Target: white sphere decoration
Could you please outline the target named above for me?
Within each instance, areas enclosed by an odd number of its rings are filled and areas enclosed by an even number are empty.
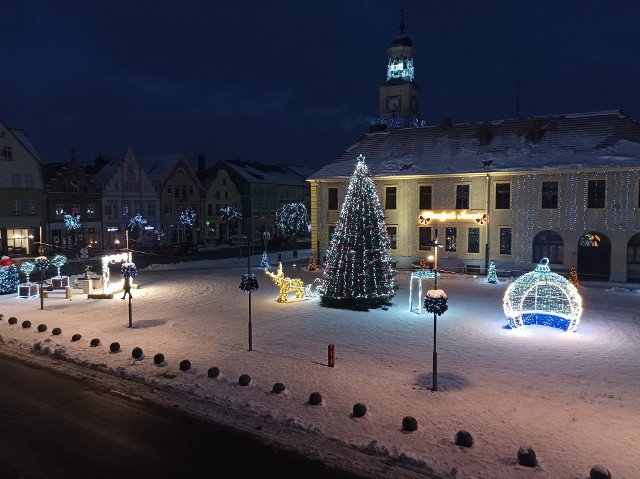
[[[516,279],[506,290],[503,300],[504,312],[512,328],[521,328],[525,325],[532,324],[546,325],[560,328],[570,332],[574,331],[578,326],[582,312],[582,302],[581,297],[574,285],[561,275],[551,272],[548,258],[543,258],[533,271],[525,274]]]

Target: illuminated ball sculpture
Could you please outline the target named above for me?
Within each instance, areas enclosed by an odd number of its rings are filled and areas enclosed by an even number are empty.
[[[552,326],[570,332],[575,330],[578,326],[582,312],[582,302],[581,297],[576,288],[564,277],[551,271],[548,265],[549,259],[543,258],[533,271],[525,274],[516,279],[506,290],[503,300],[503,308],[511,327],[515,329],[534,324]]]

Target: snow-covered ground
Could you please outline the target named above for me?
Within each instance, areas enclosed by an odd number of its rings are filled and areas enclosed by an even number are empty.
[[[320,450],[332,442],[368,452],[360,454],[363,464],[378,458],[394,458],[414,471],[455,478],[587,478],[592,465],[604,464],[615,478],[639,479],[640,473],[640,290],[603,284],[580,285],[584,309],[578,332],[570,333],[544,326],[527,326],[525,331],[506,329],[501,299],[511,279],[488,285],[481,276],[444,274],[440,286],[449,295],[449,310],[437,320],[438,392],[432,391],[433,315],[408,311],[408,271],[397,274],[398,293],[390,309],[355,312],[321,308],[315,298],[276,303],[278,289],[259,267],[253,267],[261,286],[251,297],[254,351],[248,352],[249,296],[238,288],[247,263],[245,258],[169,265],[154,265],[140,272],[134,281],[142,287],[133,291],[133,328],[128,328],[128,300],[89,299],[77,289],[71,301],[61,293],[52,293],[40,311],[40,300],[0,296],[2,351],[35,351],[38,358],[61,358],[151,385],[160,397],[163,390],[201,405],[226,408],[232,417],[269,421],[283,443],[330,459],[331,453]],[[298,264],[284,263],[284,275],[301,278],[307,285],[322,273],[306,271],[308,255],[301,254]],[[536,451],[540,465],[532,469],[517,465],[517,450],[528,445]],[[458,430],[470,431],[476,443],[469,450],[454,445],[454,436]],[[402,418],[408,415],[417,418],[419,429],[411,433],[401,431]],[[369,412],[362,418],[350,417],[356,402],[366,403]],[[336,345],[336,367],[327,368],[327,345]],[[307,405],[310,392],[322,393],[322,406]],[[237,385],[240,374],[249,374],[253,380],[247,388]],[[286,391],[278,396],[270,391],[275,382],[285,383]],[[130,354],[134,347],[142,347],[145,357],[135,362]],[[206,377],[208,368],[218,366],[222,375],[214,379]],[[187,358],[194,368],[182,373],[177,365]],[[108,346],[116,340],[123,347],[120,353],[111,353]],[[153,363],[155,353],[163,353],[167,361],[159,366]],[[35,327],[44,322],[49,330],[40,334]],[[21,328],[23,319],[32,321],[31,329]],[[50,335],[54,326],[62,329],[61,336]],[[101,346],[90,347],[92,338],[100,338]],[[10,315],[18,318],[18,325],[8,325]],[[82,340],[70,341],[74,333],[82,334]],[[269,428],[261,428],[261,435],[269,435]]]

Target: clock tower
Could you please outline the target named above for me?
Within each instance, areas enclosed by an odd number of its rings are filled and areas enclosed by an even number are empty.
[[[400,26],[400,35],[393,40],[388,51],[387,80],[379,89],[379,119],[384,120],[394,118],[417,118],[419,114],[419,102],[421,90],[414,80],[413,47],[411,39],[404,34],[405,26],[403,20]]]

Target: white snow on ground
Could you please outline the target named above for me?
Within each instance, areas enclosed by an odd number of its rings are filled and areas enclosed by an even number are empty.
[[[77,289],[71,302],[61,292],[52,293],[40,311],[40,299],[19,299],[12,295],[0,296],[2,351],[40,349],[39,356],[52,355],[174,391],[188,397],[277,421],[303,444],[305,435],[320,435],[375,454],[397,458],[415,468],[457,478],[587,478],[592,465],[604,464],[615,478],[640,478],[640,295],[637,289],[604,284],[580,285],[585,314],[576,333],[543,326],[528,326],[523,332],[506,329],[501,300],[510,280],[488,285],[480,276],[444,274],[440,286],[449,296],[449,310],[437,320],[438,392],[432,391],[433,315],[408,311],[408,271],[400,271],[396,279],[399,289],[391,309],[356,312],[322,308],[313,298],[277,304],[277,288],[260,267],[253,267],[261,287],[251,295],[254,351],[248,352],[249,295],[238,289],[242,274],[246,272],[246,259],[227,260],[153,266],[141,271],[134,281],[142,287],[133,291],[133,328],[128,328],[128,302],[120,299],[89,299]],[[321,270],[307,272],[305,254],[294,268],[292,261],[284,264],[285,275],[302,278],[306,284],[321,276]],[[518,466],[516,456],[521,445],[535,449],[540,463],[535,469]],[[471,431],[476,444],[468,450],[454,445],[454,436],[460,429]],[[411,434],[400,430],[403,416],[415,416],[420,428]],[[364,418],[351,418],[352,406],[359,401],[367,404],[368,412]],[[336,368],[327,367],[327,344],[336,344]],[[324,404],[314,407],[307,403],[310,392],[321,392]],[[271,394],[273,383],[282,381],[288,390],[282,395]],[[237,385],[240,374],[249,374],[253,380],[247,388]],[[137,346],[144,350],[143,360],[133,361],[130,351]],[[222,375],[214,380],[206,376],[211,366],[219,367]],[[163,353],[167,361],[159,367],[152,362],[155,353]],[[188,358],[194,369],[181,373],[178,364]],[[108,345],[117,340],[122,346],[121,353],[111,353]],[[35,327],[44,322],[49,330],[40,334]],[[100,338],[101,346],[90,347],[90,339]],[[53,327],[63,328],[60,336],[50,335]],[[22,320],[31,320],[31,329],[22,329]],[[18,325],[8,325],[10,315],[18,318]],[[74,333],[82,334],[81,341],[71,342]],[[256,255],[251,264],[258,265],[261,259]]]

